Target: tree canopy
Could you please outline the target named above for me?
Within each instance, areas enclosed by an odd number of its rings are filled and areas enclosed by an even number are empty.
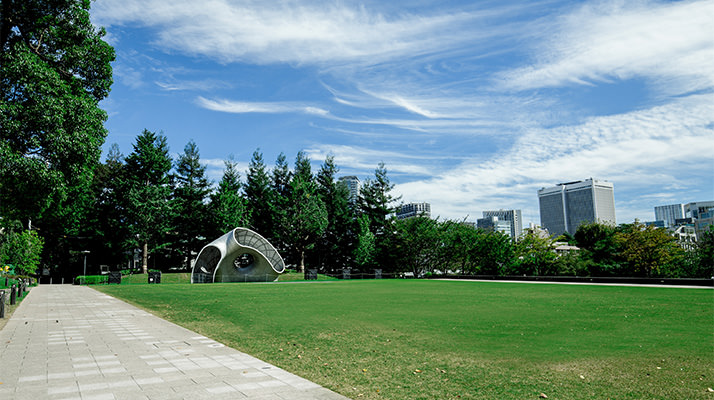
[[[115,59],[114,49],[103,41],[104,30],[95,28],[89,20],[89,0],[59,0],[50,2],[38,0],[2,0],[0,19],[0,215],[20,220],[48,218],[53,221],[45,226],[58,225],[63,229],[75,227],[79,218],[78,208],[82,207],[89,193],[82,189],[90,186],[94,169],[98,163],[103,143],[107,132],[103,125],[107,115],[97,104],[108,95],[112,80],[111,62]]]

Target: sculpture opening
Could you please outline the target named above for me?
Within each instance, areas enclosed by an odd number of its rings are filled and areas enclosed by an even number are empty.
[[[194,264],[191,277],[191,283],[234,282],[263,282],[276,281],[285,268],[284,261],[277,251],[267,240],[257,233],[246,228],[236,228],[206,245],[200,252]]]

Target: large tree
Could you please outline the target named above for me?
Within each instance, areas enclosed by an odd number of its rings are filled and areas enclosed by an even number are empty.
[[[217,189],[211,196],[211,200],[210,207],[212,216],[213,234],[211,237],[217,237],[237,227],[244,227],[249,225],[250,216],[246,207],[246,203],[245,199],[242,195],[242,185],[236,163],[231,157],[225,164],[224,172]]]
[[[391,191],[395,185],[390,183],[384,163],[379,163],[375,171],[375,178],[372,180],[367,180],[360,190],[359,209],[362,214],[366,215],[369,222],[370,229],[374,235],[375,239],[375,255],[381,265],[388,270],[393,270],[396,266],[396,261],[394,254],[391,250],[395,238],[394,221],[394,214],[396,210],[396,203],[399,199],[392,196]]]
[[[328,223],[324,233],[318,243],[316,251],[320,267],[325,270],[346,268],[352,264],[354,250],[356,242],[357,227],[353,211],[350,206],[348,189],[346,185],[335,180],[335,175],[339,171],[332,156],[328,156],[325,160],[317,174],[316,180],[318,185],[318,191],[326,207]]]
[[[318,188],[313,178],[310,167],[310,161],[303,152],[299,152],[296,158],[295,170],[290,183],[289,199],[286,212],[282,213],[281,230],[291,250],[290,259],[296,261],[298,272],[304,272],[306,252],[314,247],[319,238],[323,235],[328,223],[328,217],[325,205],[318,192]]]
[[[257,149],[253,154],[249,167],[244,188],[247,210],[251,218],[251,229],[271,240],[274,224],[274,220],[272,211],[273,203],[273,195],[269,176],[264,162],[262,153]]]
[[[103,41],[104,30],[95,28],[89,20],[90,0],[2,0],[0,14],[0,214],[8,218],[34,221],[46,219],[43,232],[58,228],[64,230],[75,228],[87,199],[92,194],[88,190],[94,168],[98,163],[106,132],[103,126],[107,114],[97,104],[108,95],[112,79],[111,61],[115,58],[113,48]]]
[[[123,191],[126,214],[125,218],[130,234],[128,239],[131,245],[140,247],[142,252],[142,270],[147,273],[149,252],[166,247],[168,243],[166,236],[171,229],[172,215],[170,200],[171,194],[170,178],[169,174],[172,164],[166,137],[144,129],[142,134],[138,136],[133,151],[126,159]]]
[[[184,147],[184,153],[180,155],[176,163],[174,176],[173,219],[173,244],[174,250],[185,262],[184,268],[189,269],[193,254],[198,252],[204,244],[207,236],[210,232],[209,219],[209,210],[207,202],[211,184],[205,174],[206,167],[200,163],[200,156],[198,147],[193,140]]]

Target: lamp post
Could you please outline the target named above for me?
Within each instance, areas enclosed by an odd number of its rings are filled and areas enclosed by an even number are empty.
[[[86,284],[86,266],[87,254],[91,253],[90,252],[89,250],[85,250],[81,252],[84,256],[84,265],[83,274],[85,282]]]

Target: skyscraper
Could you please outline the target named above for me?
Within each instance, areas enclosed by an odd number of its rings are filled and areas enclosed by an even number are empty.
[[[522,221],[521,210],[495,210],[491,211],[483,211],[483,218],[492,217],[497,217],[501,221],[509,221],[510,225],[510,235],[512,239],[517,241],[522,235]]]
[[[676,226],[675,220],[680,219],[685,217],[684,205],[680,203],[681,204],[675,204],[659,206],[654,207],[656,221],[664,221],[666,227],[672,227]]]
[[[347,186],[349,195],[348,198],[351,203],[356,203],[359,197],[360,185],[360,180],[355,176],[344,176],[339,178],[339,182],[341,182]]]
[[[538,192],[540,211],[541,225],[548,230],[552,236],[557,236],[567,232],[573,235],[579,226],[584,223],[595,222],[615,224],[614,187],[612,183],[605,181],[601,181],[590,178],[584,181],[561,183],[553,187],[541,188]]]

